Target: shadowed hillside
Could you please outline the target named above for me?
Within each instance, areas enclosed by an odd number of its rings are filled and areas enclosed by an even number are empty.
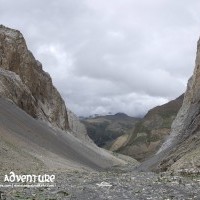
[[[87,118],[81,121],[85,124],[89,137],[97,144],[97,145],[101,147],[108,148],[113,141],[118,137],[132,131],[134,129],[135,125],[139,120],[138,118],[131,117],[123,113],[118,113],[114,115],[99,116],[92,118]]]

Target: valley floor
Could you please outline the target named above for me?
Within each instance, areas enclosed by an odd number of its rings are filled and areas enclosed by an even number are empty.
[[[169,200],[173,199],[179,200],[200,199],[200,176],[187,176],[187,177],[171,175],[166,173],[156,174],[150,172],[148,173],[137,172],[125,167],[126,168],[114,168],[105,172],[85,172],[75,171],[60,173],[56,173],[56,186],[51,188],[46,187],[38,188],[0,188],[0,193],[3,192],[3,196],[8,200],[28,199],[31,200],[110,200],[133,200],[131,199],[145,200],[149,199],[156,200]]]

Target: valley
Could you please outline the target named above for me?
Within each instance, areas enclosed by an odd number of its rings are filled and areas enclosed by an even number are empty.
[[[0,170],[0,200],[18,200],[22,199],[37,200],[56,200],[73,199],[82,200],[91,199],[95,200],[104,199],[114,199],[118,200],[129,199],[150,199],[167,200],[175,199],[179,200],[200,199],[200,156],[199,152],[200,136],[199,124],[200,114],[200,95],[199,91],[200,85],[200,40],[197,46],[196,66],[193,75],[189,81],[185,94],[170,102],[152,109],[141,119],[130,117],[123,113],[118,113],[114,115],[100,116],[85,119],[80,122],[78,117],[67,107],[61,95],[55,87],[49,74],[43,70],[42,64],[36,59],[27,47],[24,37],[19,31],[0,25]],[[34,187],[22,181],[20,187],[5,187],[4,176],[12,172],[23,175],[34,174],[39,175],[48,173],[56,175],[53,187],[48,186]]]

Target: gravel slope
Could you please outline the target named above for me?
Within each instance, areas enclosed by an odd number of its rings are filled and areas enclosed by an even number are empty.
[[[26,167],[31,166],[31,168],[38,168],[42,167],[50,169],[67,168],[81,168],[83,167],[97,170],[101,170],[115,165],[125,163],[105,151],[100,149],[94,145],[82,142],[69,133],[58,130],[54,130],[42,122],[34,119],[9,101],[0,98],[0,133],[1,141],[5,143],[7,151],[2,150],[0,162],[0,165],[8,168],[11,167],[13,169],[26,170]],[[11,154],[18,152],[11,160],[10,158]],[[23,166],[18,165],[18,161],[24,162]],[[2,149],[1,145],[0,149]]]

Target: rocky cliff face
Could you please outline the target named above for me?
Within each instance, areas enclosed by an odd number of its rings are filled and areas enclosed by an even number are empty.
[[[110,166],[125,164],[125,162],[115,157],[108,152],[97,147],[88,136],[84,125],[80,123],[78,119],[71,111],[67,109],[64,102],[59,93],[53,85],[51,78],[48,73],[44,72],[41,65],[27,48],[24,38],[20,32],[0,25],[0,30],[0,152],[1,156],[0,163],[1,170],[32,170],[49,169],[53,170],[58,169],[93,169],[97,170],[112,167]]]
[[[156,156],[141,165],[140,168],[141,170],[151,169],[159,171],[168,170],[177,170],[190,169],[192,168],[196,170],[200,170],[200,42],[199,40],[197,47],[196,64],[193,75],[188,82],[188,84],[184,99],[183,104],[179,112],[178,112],[177,116],[172,125],[170,135],[164,143],[158,152]]]
[[[90,140],[87,136],[85,127],[81,124],[77,118],[70,110],[66,109],[65,104],[59,93],[52,83],[52,80],[48,73],[43,71],[41,63],[35,59],[31,52],[27,49],[26,43],[21,33],[18,31],[5,27],[1,25],[0,28],[0,96],[9,99],[12,101],[18,106],[33,117],[41,120],[46,122],[50,125],[56,128],[59,128],[63,130],[67,130],[71,129],[75,136],[85,140],[90,141]]]

